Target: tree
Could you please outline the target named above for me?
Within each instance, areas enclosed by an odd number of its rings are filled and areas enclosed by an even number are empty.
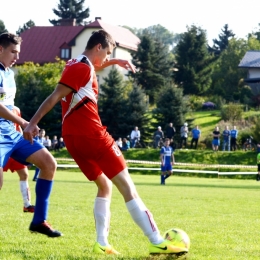
[[[157,108],[153,110],[154,116],[157,120],[157,124],[164,126],[168,125],[170,121],[171,122],[172,122],[174,126],[180,127],[184,123],[185,119],[185,115],[188,111],[188,109],[187,102],[183,96],[183,90],[171,84],[161,89],[157,96],[156,103]]]
[[[18,31],[16,33],[17,35],[21,35],[21,33],[29,29],[34,26],[35,26],[35,23],[31,20],[30,20],[21,27],[19,27]]]
[[[137,69],[137,73],[134,74],[130,72],[130,74],[136,81],[137,85],[141,85],[146,94],[149,95],[150,102],[153,103],[155,96],[159,89],[165,85],[168,82],[172,81],[172,75],[173,59],[170,53],[168,46],[159,41],[154,40],[150,35],[143,35],[141,39],[137,52],[133,52],[132,55],[133,59],[131,60]]]
[[[3,21],[1,19],[0,21],[0,34],[7,32],[7,28],[6,30],[5,25]]]
[[[76,24],[78,25],[82,25],[84,20],[85,19],[89,17],[89,8],[84,9],[83,6],[85,0],[60,0],[60,2],[58,5],[57,9],[53,9],[54,14],[60,18],[61,19],[55,20],[56,19],[50,20],[49,18],[49,22],[55,26],[60,25],[62,19],[76,19]]]
[[[148,110],[149,105],[148,102],[147,97],[141,87],[135,84],[134,84],[131,91],[128,93],[128,97],[125,101],[125,105],[122,108],[121,113],[120,126],[121,136],[124,137],[130,134],[136,125],[137,125],[141,133],[141,138],[142,142],[146,143],[150,142],[153,130],[151,126],[151,119]]]
[[[102,123],[107,127],[107,131],[116,139],[120,137],[120,121],[122,118],[122,108],[125,104],[124,93],[124,89],[123,78],[117,69],[113,69],[109,72],[108,76],[104,78],[104,83],[100,87],[101,89],[99,105],[99,112],[101,119]]]
[[[164,27],[159,24],[157,25],[153,25],[143,29],[139,29],[136,36],[141,37],[144,35],[148,35],[152,37],[155,41],[158,41],[168,46],[173,46],[176,40],[176,36]]]
[[[60,76],[65,65],[65,61],[58,61],[55,63],[49,63],[42,66],[30,62],[23,65],[19,67],[18,73],[16,76],[17,94],[16,92],[15,104],[20,108],[23,118],[29,121],[37,110],[46,97],[49,96],[56,86],[56,85],[60,78]],[[46,130],[47,135],[56,135],[61,136],[61,107],[59,103],[39,122],[38,126]]]
[[[235,35],[232,30],[229,30],[228,28],[228,24],[225,24],[223,28],[222,30],[221,28],[222,33],[220,34],[219,35],[219,40],[217,39],[213,39],[213,43],[214,43],[212,47],[208,46],[208,48],[210,52],[215,54],[216,55],[220,55],[220,53],[226,49],[228,47],[229,41],[230,38],[235,36]]]
[[[209,54],[207,49],[207,45],[206,32],[199,27],[192,25],[191,27],[187,27],[187,32],[183,33],[181,38],[178,44],[175,49],[175,55],[176,61],[174,77],[175,81],[178,86],[183,88],[183,94],[192,94],[201,95],[205,93],[210,86],[211,82],[212,65],[213,59]]]
[[[242,92],[245,84],[243,80],[247,77],[247,71],[238,67],[238,65],[245,54],[247,50],[255,50],[260,49],[260,43],[255,37],[251,37],[246,40],[244,39],[238,39],[234,38],[230,40],[228,46],[221,54],[215,65],[213,74],[212,75],[212,85],[209,91],[210,94],[215,94],[220,95],[228,101],[232,102],[240,100],[241,102],[243,99],[241,96],[241,90]],[[247,92],[248,99],[250,96],[248,92]]]

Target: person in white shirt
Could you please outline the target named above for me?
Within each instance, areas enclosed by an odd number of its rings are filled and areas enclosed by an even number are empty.
[[[137,143],[140,139],[140,130],[139,132],[137,125],[134,129],[134,131],[133,129],[130,136],[131,140],[131,148],[134,148],[136,144],[136,141]]]
[[[116,143],[120,149],[121,151],[122,145],[122,139],[120,136],[116,141]]]

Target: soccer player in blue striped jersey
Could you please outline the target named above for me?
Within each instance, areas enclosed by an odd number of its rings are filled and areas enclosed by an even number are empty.
[[[171,146],[170,145],[170,139],[166,138],[164,142],[164,146],[162,147],[160,151],[161,169],[161,185],[165,185],[165,181],[168,177],[172,175],[172,165],[174,165],[175,160],[173,150]]]

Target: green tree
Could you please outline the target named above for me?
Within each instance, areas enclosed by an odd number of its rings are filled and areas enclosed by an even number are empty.
[[[232,36],[232,39],[235,35],[232,30],[229,30],[228,28],[228,24],[225,24],[223,28],[222,30],[221,28],[222,33],[220,34],[219,35],[219,39],[213,39],[213,46],[211,47],[209,46],[208,48],[210,52],[215,54],[216,55],[220,55],[221,52],[225,50],[228,46],[229,42],[229,40]]]
[[[62,19],[76,19],[76,24],[78,25],[82,25],[86,22],[83,20],[89,17],[89,12],[90,12],[89,8],[84,9],[83,5],[85,1],[86,0],[60,0],[60,2],[58,5],[57,9],[53,9],[54,14],[60,18],[61,19],[55,20],[56,19],[50,20],[49,18],[49,22],[55,26],[60,25]]]
[[[137,85],[141,85],[147,95],[149,95],[150,101],[153,104],[155,96],[159,89],[172,80],[172,74],[173,60],[169,50],[168,46],[159,41],[154,40],[150,35],[143,35],[141,39],[137,52],[133,52],[132,55],[133,59],[131,60],[137,69],[137,73],[134,74],[130,72],[130,74],[136,81]]]
[[[30,20],[21,27],[19,27],[18,31],[16,33],[17,35],[21,35],[21,33],[29,29],[34,26],[35,26],[35,23],[31,20]]]
[[[49,63],[42,66],[30,62],[23,65],[19,67],[18,73],[16,76],[17,91],[15,100],[15,104],[20,108],[23,118],[29,121],[37,110],[46,97],[49,96],[56,86],[56,85],[60,78],[61,73],[64,67],[65,63],[64,61],[58,61],[55,63]],[[39,122],[38,126],[46,130],[47,135],[56,135],[61,136],[61,107],[59,103]]]
[[[120,125],[122,117],[121,115],[123,106],[125,105],[124,92],[124,86],[123,77],[117,69],[112,69],[109,73],[107,77],[104,78],[104,83],[100,85],[101,91],[99,101],[99,112],[103,125],[107,126],[108,132],[116,139],[121,136],[120,129]]]
[[[191,27],[187,27],[187,32],[183,33],[183,34],[176,48],[175,55],[176,61],[174,77],[175,81],[178,86],[183,88],[183,94],[190,94],[203,95],[209,88],[211,84],[212,63],[213,59],[209,54],[207,49],[207,45],[206,32],[199,27],[192,25]]]
[[[121,136],[124,137],[130,134],[134,127],[137,125],[141,133],[141,138],[142,142],[146,143],[150,142],[153,130],[151,126],[151,117],[148,110],[149,105],[147,97],[141,87],[135,84],[134,84],[131,90],[128,94],[128,98],[125,100],[125,104],[122,108],[121,113],[120,126]]]
[[[188,111],[188,105],[186,100],[183,95],[183,90],[171,84],[162,88],[158,94],[156,101],[156,107],[153,112],[154,114],[154,119],[155,117],[157,121],[156,123],[164,127],[165,126],[171,122],[172,122],[174,126],[179,127],[183,124],[185,120],[185,116]]]
[[[139,29],[137,33],[137,36],[140,37],[147,35],[151,36],[155,41],[158,41],[164,44],[164,45],[173,46],[176,40],[176,35],[171,32],[164,27],[159,24],[155,25],[153,25],[143,29]]]
[[[7,28],[6,30],[5,25],[3,21],[1,19],[0,21],[0,34],[7,32]]]
[[[239,68],[238,65],[245,54],[249,50],[255,50],[260,49],[260,43],[255,37],[251,37],[247,39],[240,39],[232,38],[229,42],[228,46],[221,54],[219,58],[215,64],[214,71],[212,75],[212,85],[209,93],[220,95],[226,99],[226,100],[231,102],[239,100],[242,101],[241,92],[244,88],[245,84],[243,80],[247,77],[247,70]],[[248,99],[251,95],[246,91]]]

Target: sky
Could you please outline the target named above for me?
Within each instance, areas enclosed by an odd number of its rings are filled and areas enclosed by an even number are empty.
[[[207,32],[208,43],[212,45],[212,39],[218,38],[224,25],[228,24],[229,27],[238,38],[245,38],[248,33],[259,29],[260,18],[259,14],[260,6],[260,0],[249,0],[245,1],[239,0],[221,0],[217,1],[201,0],[162,0],[158,1],[152,0],[133,0],[129,1],[119,0],[85,0],[85,8],[90,7],[90,16],[87,20],[95,21],[95,17],[101,17],[103,21],[112,25],[126,25],[133,28],[145,28],[150,26],[159,24],[173,33],[181,33],[187,31],[186,27],[193,25],[199,26]],[[53,26],[49,23],[49,19],[58,19],[51,9],[56,8],[60,0],[12,0],[9,2],[4,0],[0,7],[0,18],[4,23],[8,31],[15,33],[19,27],[23,25],[30,20],[34,22],[36,26]]]

